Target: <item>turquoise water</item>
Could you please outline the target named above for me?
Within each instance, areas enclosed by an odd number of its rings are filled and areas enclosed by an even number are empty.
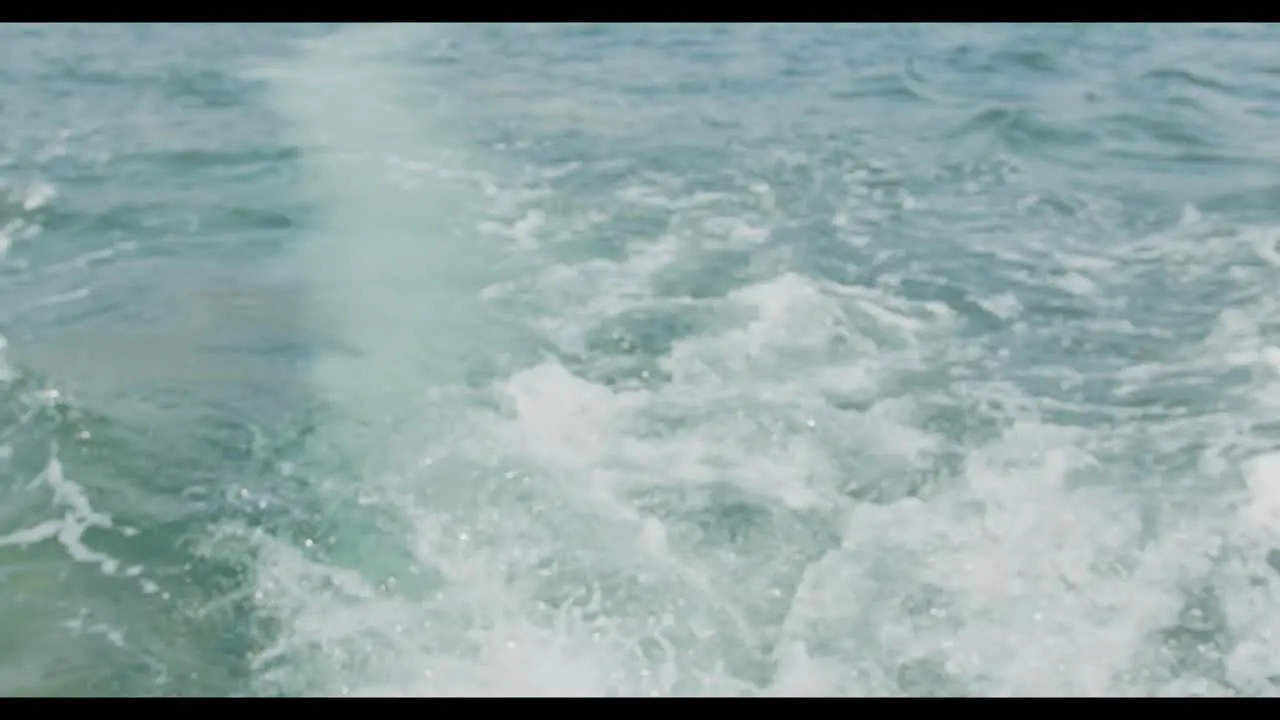
[[[0,580],[0,695],[1280,695],[1280,31],[1274,26],[755,26],[6,26],[0,29]]]

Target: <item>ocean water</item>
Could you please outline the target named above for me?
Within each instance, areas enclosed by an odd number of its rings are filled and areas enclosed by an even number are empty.
[[[0,695],[1167,696],[1280,694],[1280,29],[1267,25],[743,25],[307,26],[4,25],[0,40]]]

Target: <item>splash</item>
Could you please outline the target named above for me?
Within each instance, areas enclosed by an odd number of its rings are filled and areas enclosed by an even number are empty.
[[[732,174],[691,164],[678,173],[636,170],[620,137],[617,153],[520,174],[476,153],[442,107],[408,91],[407,59],[439,29],[348,28],[312,45],[269,78],[306,158],[300,186],[317,211],[289,267],[312,283],[312,310],[339,348],[315,366],[311,381],[332,406],[315,447],[335,445],[342,460],[303,468],[330,508],[290,533],[237,532],[256,549],[255,604],[279,624],[254,659],[260,693],[384,695],[1275,695],[1276,458],[1263,426],[1275,403],[1274,342],[1264,321],[1275,307],[1267,230],[1222,224],[1208,211],[1161,234],[1100,247],[1032,230],[1015,238],[954,217],[1003,220],[1053,203],[1028,203],[1011,157],[956,171],[962,183],[915,183],[912,157],[872,160],[791,149],[738,157]],[[1211,268],[1232,269],[1241,301],[1203,323],[1201,341],[1149,349],[1168,339],[1126,301],[1150,294],[1147,282],[1194,281]],[[831,235],[801,248],[787,207],[806,207],[821,180]],[[1113,203],[1070,197],[1080,216],[1115,233]],[[909,214],[920,243],[906,246],[883,223]],[[1196,389],[1199,406],[1171,390]]]

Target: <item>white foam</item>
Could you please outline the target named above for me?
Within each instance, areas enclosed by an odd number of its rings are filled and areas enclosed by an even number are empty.
[[[56,197],[57,192],[52,184],[45,182],[37,182],[29,187],[26,191],[21,201],[21,205],[24,211],[31,212],[43,207]]]
[[[1012,352],[1045,332],[1028,317],[1008,343],[961,334],[956,309],[915,299],[895,285],[846,286],[797,271],[770,249],[780,186],[742,177],[734,194],[695,189],[674,175],[639,175],[593,190],[596,206],[562,218],[549,183],[574,171],[556,167],[528,181],[497,173],[469,186],[461,204],[490,203],[456,225],[542,264],[527,275],[485,276],[465,255],[477,237],[452,238],[421,254],[415,243],[434,218],[400,211],[437,177],[473,177],[468,161],[437,152],[449,137],[414,130],[382,51],[409,45],[411,31],[356,29],[314,47],[279,87],[302,136],[319,129],[345,157],[318,162],[310,178],[330,201],[314,244],[298,258],[302,271],[324,279],[315,303],[360,353],[317,370],[316,386],[344,410],[371,421],[395,413],[402,425],[352,444],[351,458],[366,464],[333,484],[358,485],[346,516],[330,518],[338,545],[257,535],[259,608],[281,626],[256,661],[261,689],[302,694],[399,695],[1019,695],[1274,694],[1274,596],[1262,575],[1280,516],[1272,481],[1280,467],[1248,432],[1267,404],[1232,394],[1232,411],[1136,423],[1077,426],[1053,414],[1084,403],[1031,395],[1024,377],[1004,372]],[[1102,307],[1137,276],[1140,263],[1235,252],[1227,242],[1198,246],[1190,234],[1087,254],[1078,242],[1044,234],[977,249],[1020,267],[1048,265],[1059,288]],[[1117,399],[1247,356],[1252,368],[1270,363],[1266,300],[1226,311],[1203,346],[1127,369]],[[433,350],[498,352],[503,339],[475,340],[480,294],[521,305],[561,356],[531,359],[469,388],[462,368],[434,366]],[[623,324],[645,314],[699,316],[656,351],[657,363],[620,380],[601,372],[635,360]],[[667,212],[665,228],[582,258],[559,243],[625,212]],[[839,223],[874,244],[858,225],[891,216],[913,195],[868,186],[865,171],[853,172]],[[751,253],[751,262],[708,297],[665,294],[679,272],[726,251]],[[404,153],[409,144],[421,175],[413,191],[388,186],[386,164],[359,160],[367,148]],[[423,296],[455,308],[457,324],[430,326],[430,346],[397,328],[415,327]],[[1037,369],[1063,391],[1097,379],[1087,367]],[[1210,445],[1197,459],[1206,478],[1177,475],[1170,465],[1203,440]],[[1018,291],[982,300],[1006,320],[1024,314]],[[452,275],[456,262],[465,281],[447,277],[426,294],[395,274]],[[1216,667],[1210,651],[1175,644],[1195,632],[1223,643]],[[1133,336],[1143,330],[1127,320],[1101,319],[1089,330]],[[1201,590],[1219,599],[1226,621],[1194,606]],[[1201,217],[1174,233],[1210,233],[1214,219]],[[1260,374],[1250,391],[1263,399],[1273,380]],[[778,160],[799,167],[810,160],[798,152]],[[1001,280],[1044,283],[1011,270]],[[389,233],[349,241],[388,222]],[[938,199],[921,196],[914,208],[927,212]],[[1095,215],[1115,208],[1084,198]],[[380,133],[381,111],[398,120]],[[592,119],[574,104],[575,124]],[[377,108],[357,116],[344,106]],[[618,341],[601,351],[599,335]]]
[[[111,528],[113,524],[110,516],[98,512],[93,509],[83,488],[65,476],[55,448],[51,453],[48,464],[35,481],[47,486],[52,492],[55,507],[61,507],[64,512],[62,518],[50,519],[0,537],[0,546],[12,546],[23,547],[55,539],[74,561],[97,565],[105,575],[113,575],[119,567],[119,561],[104,553],[92,549],[84,542],[84,536],[91,528]]]
[[[457,181],[476,172],[458,168],[462,159],[430,113],[409,114],[403,85],[395,75],[400,69],[390,58],[418,39],[412,26],[355,26],[333,38],[317,41],[294,62],[265,73],[275,92],[273,96],[306,153],[304,196],[319,205],[308,236],[287,263],[286,272],[300,274],[309,285],[314,318],[342,339],[353,354],[327,357],[315,364],[316,383],[340,408],[369,424],[382,424],[422,405],[419,395],[405,390],[429,377],[446,384],[463,380],[476,359],[489,357],[503,330],[488,313],[480,292],[494,281],[494,248],[469,233],[480,206],[474,188]],[[388,172],[388,157],[392,166],[405,168],[415,180],[410,186],[397,182],[397,172]],[[516,233],[522,237],[533,231],[525,226]]]

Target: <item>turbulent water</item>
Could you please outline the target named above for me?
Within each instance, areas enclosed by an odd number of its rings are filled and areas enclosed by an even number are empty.
[[[3,26],[0,41],[0,695],[1280,695],[1280,29],[1274,26],[738,26]]]

